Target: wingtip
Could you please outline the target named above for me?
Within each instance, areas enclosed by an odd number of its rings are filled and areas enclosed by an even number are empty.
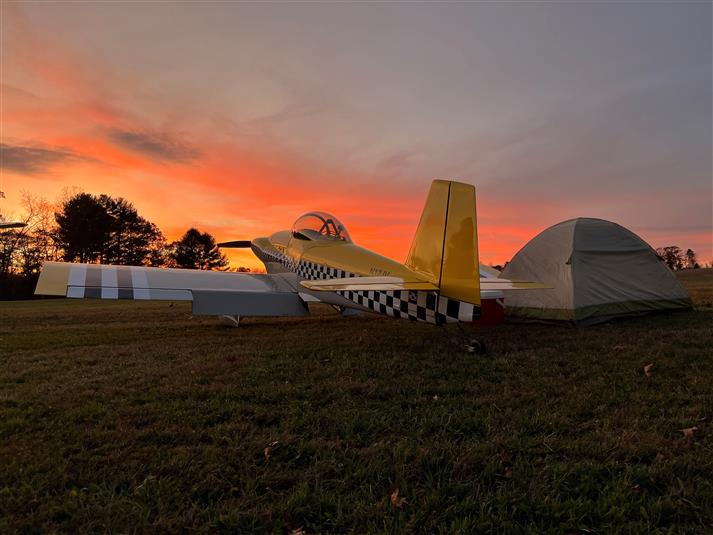
[[[38,281],[34,293],[36,295],[59,296],[66,296],[71,264],[58,262],[45,262],[42,267]]]

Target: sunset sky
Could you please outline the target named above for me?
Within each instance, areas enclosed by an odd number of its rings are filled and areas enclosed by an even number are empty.
[[[606,218],[628,227],[655,247],[673,244],[696,250],[703,261],[712,260],[712,36],[710,3],[632,3],[384,4],[136,2],[1,2],[2,167],[0,213],[19,216],[22,191],[56,200],[66,188],[125,197],[174,240],[191,225],[212,233],[218,240],[254,238],[289,226],[302,212],[324,209],[343,220],[356,242],[403,262],[432,178],[457,179],[477,185],[481,262],[502,263],[541,230],[564,219],[581,216]],[[245,250],[232,257],[233,265],[261,265]]]

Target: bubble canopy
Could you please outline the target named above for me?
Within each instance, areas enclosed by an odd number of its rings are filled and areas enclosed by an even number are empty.
[[[345,227],[337,218],[330,214],[323,212],[310,212],[303,215],[294,222],[292,229],[293,236],[299,239],[314,240],[322,240],[326,239],[343,241],[348,242],[352,241]]]

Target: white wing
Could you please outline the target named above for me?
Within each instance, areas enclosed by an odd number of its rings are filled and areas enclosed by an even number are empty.
[[[77,298],[154,300],[179,300],[192,301],[193,314],[213,315],[218,314],[256,316],[306,315],[309,311],[298,293],[300,289],[295,287],[287,278],[279,274],[258,274],[110,265],[46,262],[43,268],[34,293],[38,295],[53,295]]]

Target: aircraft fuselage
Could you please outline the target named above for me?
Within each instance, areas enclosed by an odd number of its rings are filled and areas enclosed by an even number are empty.
[[[270,236],[252,240],[251,250],[265,265],[268,273],[294,273],[299,280],[318,280],[376,276],[409,278],[415,275],[409,268],[400,263],[348,241],[329,239],[307,239],[292,231],[279,231]],[[471,322],[479,318],[479,306],[447,297],[436,291],[406,290],[395,290],[311,292],[305,289],[303,293],[311,295],[326,303],[344,307],[380,313],[393,317],[438,324],[449,322]]]

